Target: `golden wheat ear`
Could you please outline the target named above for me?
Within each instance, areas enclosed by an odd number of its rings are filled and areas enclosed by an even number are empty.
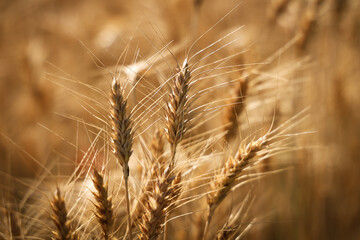
[[[206,224],[204,230],[203,239],[206,239],[206,235],[213,216],[217,208],[230,192],[235,183],[237,178],[249,164],[251,159],[266,146],[267,142],[266,134],[257,140],[251,142],[245,146],[240,145],[235,157],[230,157],[222,168],[220,172],[211,183],[212,192],[207,196],[208,208],[208,215]]]
[[[98,221],[101,226],[104,238],[106,240],[110,239],[113,229],[113,221],[114,223],[113,213],[112,200],[110,196],[108,196],[108,188],[107,183],[104,183],[103,176],[95,169],[94,168],[93,181],[93,182],[97,192],[93,193],[96,201],[95,205],[96,209],[96,211],[95,215],[98,220]]]
[[[139,235],[139,239],[144,240],[153,240],[158,239],[163,232],[165,227],[165,223],[169,210],[176,202],[180,195],[182,190],[181,183],[181,173],[178,173],[176,176],[172,173],[165,173],[165,177],[161,179],[157,179],[154,185],[154,191],[146,203],[146,207],[145,212],[142,216],[142,220],[139,226],[141,232]]]
[[[231,99],[229,103],[224,110],[223,119],[224,130],[226,133],[224,136],[225,141],[229,142],[229,141],[237,136],[238,132],[239,123],[238,122],[238,116],[244,111],[245,107],[245,100],[247,95],[249,82],[249,76],[248,76],[238,81],[235,90],[234,98]]]
[[[170,165],[173,166],[175,165],[175,157],[177,145],[181,142],[188,129],[189,121],[189,98],[188,93],[190,88],[190,84],[191,76],[187,60],[185,60],[182,67],[178,66],[176,70],[177,73],[174,79],[171,91],[169,95],[169,101],[167,105],[166,114],[165,118],[166,124],[165,131],[167,139],[170,144],[171,150],[171,156]]]
[[[68,215],[65,204],[64,198],[61,194],[59,189],[58,187],[51,203],[52,210],[53,212],[51,217],[56,227],[56,230],[52,232],[53,234],[53,238],[51,239],[60,240],[75,240],[79,239],[79,237],[73,230],[71,221],[68,219]]]
[[[131,223],[131,219],[130,204],[128,183],[129,173],[129,167],[128,163],[132,154],[132,147],[134,138],[133,123],[131,119],[131,115],[127,115],[127,101],[124,96],[124,91],[117,79],[114,79],[112,84],[111,97],[111,111],[112,135],[111,139],[113,146],[113,151],[116,156],[118,161],[122,167],[123,171],[124,180],[125,186],[125,194],[127,210],[128,220],[127,226],[128,224],[129,239],[132,240]]]

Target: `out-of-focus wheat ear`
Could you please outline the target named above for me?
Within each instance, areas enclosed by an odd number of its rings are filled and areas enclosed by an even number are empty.
[[[269,18],[271,21],[275,21],[276,20],[285,12],[290,1],[291,0],[273,0],[271,4],[270,5],[269,14]]]
[[[21,222],[19,217],[19,213],[14,211],[14,210],[7,208],[6,211],[8,223],[9,232],[11,237],[10,239],[24,239],[23,232],[22,234]]]
[[[302,19],[300,27],[298,31],[299,36],[300,36],[297,42],[297,46],[299,50],[305,50],[309,42],[309,41],[313,34],[316,23],[318,12],[319,9],[324,0],[314,0],[310,5],[306,11]]]
[[[71,222],[68,218],[67,212],[64,199],[60,192],[59,188],[58,188],[55,194],[51,203],[52,210],[53,212],[51,217],[56,227],[56,231],[53,231],[53,239],[58,240],[75,240],[79,239],[78,235],[73,231]]]
[[[180,142],[188,129],[189,121],[189,98],[188,94],[190,86],[189,87],[191,76],[187,60],[185,60],[182,67],[177,66],[177,73],[174,79],[171,91],[169,95],[169,100],[167,104],[166,114],[165,118],[166,122],[165,132],[169,143],[171,148],[171,156],[170,165],[174,167],[175,155],[177,146]]]
[[[335,20],[334,18],[334,23],[339,24],[341,20],[342,16],[346,9],[348,4],[348,0],[334,0],[334,14]]]
[[[196,9],[200,9],[204,1],[205,0],[193,0],[194,6]]]
[[[224,130],[226,133],[224,136],[225,141],[229,142],[232,139],[237,136],[239,124],[238,123],[238,118],[245,108],[245,100],[247,95],[248,89],[249,80],[249,76],[248,76],[244,78],[243,78],[237,83],[234,96],[228,103],[224,110],[223,119]]]
[[[113,150],[116,156],[118,161],[122,167],[123,171],[125,187],[126,202],[128,218],[128,224],[129,239],[132,240],[131,223],[130,203],[129,196],[128,180],[129,174],[129,167],[128,163],[132,153],[133,137],[134,139],[133,123],[131,119],[131,116],[127,114],[127,100],[125,99],[123,90],[118,81],[114,79],[112,84],[111,99],[111,110],[112,132],[112,136],[111,140],[113,144]]]
[[[207,197],[208,209],[208,214],[206,223],[204,231],[203,239],[206,239],[206,235],[214,213],[216,209],[220,204],[226,197],[231,190],[235,183],[237,178],[244,169],[248,166],[251,159],[253,159],[257,152],[263,149],[267,142],[266,135],[255,141],[252,141],[244,147],[245,146],[240,146],[234,158],[230,157],[222,168],[220,172],[211,183],[211,193],[209,193]]]
[[[140,233],[138,237],[142,240],[153,240],[158,239],[163,231],[165,224],[166,217],[169,212],[169,209],[176,204],[176,202],[180,195],[182,190],[181,183],[181,172],[176,175],[172,173],[167,173],[164,178],[158,179],[154,185],[154,191],[152,195],[146,203],[145,213],[142,216],[142,220],[139,225]]]
[[[145,203],[148,199],[149,193],[153,192],[154,180],[157,176],[165,171],[166,165],[166,158],[164,155],[165,148],[164,137],[163,129],[157,128],[150,144],[150,150],[152,154],[153,161],[152,163],[152,167],[149,179],[147,180],[145,188],[140,197],[138,201],[132,214],[132,219],[139,222],[144,209]]]
[[[93,193],[95,197],[96,202],[95,205],[97,210],[95,214],[97,218],[100,225],[101,225],[104,237],[105,240],[109,240],[112,233],[113,223],[114,222],[113,213],[112,201],[110,196],[108,196],[108,188],[107,183],[104,183],[103,176],[95,169],[94,168],[94,173],[93,182],[95,187],[97,191],[96,193]]]
[[[165,147],[164,137],[164,133],[162,129],[158,128],[159,129],[156,129],[155,133],[151,141],[150,146],[150,150],[155,161],[161,168],[161,166],[165,166],[165,162],[166,158],[164,157]],[[163,172],[164,169],[160,169],[160,172]]]

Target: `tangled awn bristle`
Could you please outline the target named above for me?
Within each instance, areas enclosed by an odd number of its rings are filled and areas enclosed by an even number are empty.
[[[240,146],[234,158],[230,157],[226,162],[224,167],[222,168],[220,172],[211,183],[212,192],[208,194],[207,198],[208,208],[208,217],[204,231],[203,239],[206,239],[206,234],[213,215],[216,209],[220,204],[226,197],[231,190],[235,183],[237,178],[241,173],[249,164],[250,160],[253,159],[257,152],[263,149],[267,142],[266,135],[255,141],[251,141],[246,147]]]
[[[96,210],[95,216],[97,217],[98,221],[102,228],[104,239],[106,240],[110,239],[110,237],[112,233],[113,224],[114,220],[113,215],[112,198],[108,195],[108,188],[107,183],[104,183],[103,176],[95,169],[94,168],[93,181],[94,185],[97,191],[96,193],[93,193],[97,204],[95,204]]]
[[[169,101],[167,105],[167,109],[165,118],[166,122],[165,132],[169,143],[171,147],[171,153],[172,155],[170,164],[174,166],[174,159],[177,145],[179,144],[188,129],[189,115],[188,117],[189,105],[189,98],[188,93],[190,86],[189,87],[191,77],[189,67],[186,59],[182,67],[177,66],[177,73],[174,79],[172,88],[169,97]]]
[[[52,219],[57,229],[56,231],[53,231],[53,239],[58,240],[75,240],[79,239],[78,235],[73,231],[72,224],[68,217],[66,208],[64,198],[61,194],[59,188],[58,188],[55,194],[51,203],[52,211],[53,209]]]
[[[154,191],[146,202],[146,206],[144,214],[142,216],[142,220],[139,226],[141,232],[138,239],[145,240],[153,240],[157,239],[163,231],[165,224],[166,217],[168,214],[170,208],[174,206],[181,193],[182,189],[180,184],[181,182],[181,173],[176,174],[172,173],[165,172],[165,174],[163,177],[156,179],[153,184]]]
[[[238,125],[238,116],[242,113],[245,108],[245,101],[248,90],[248,88],[249,78],[247,77],[240,80],[239,81],[236,86],[235,93],[235,97],[230,100],[227,106],[224,110],[223,121],[224,127],[224,131],[227,133],[224,135],[224,139],[228,142],[237,135]]]

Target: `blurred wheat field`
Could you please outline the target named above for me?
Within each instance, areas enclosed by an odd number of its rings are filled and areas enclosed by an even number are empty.
[[[0,104],[3,111],[0,115],[0,239],[360,239],[360,193],[359,189],[360,105],[360,0],[239,0],[103,1],[16,1],[0,2]]]

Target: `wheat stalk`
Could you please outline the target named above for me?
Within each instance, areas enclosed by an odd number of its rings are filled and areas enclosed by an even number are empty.
[[[113,221],[114,223],[113,212],[112,201],[111,197],[108,196],[108,188],[107,184],[103,182],[103,176],[95,169],[94,168],[93,181],[94,185],[97,191],[97,193],[93,193],[97,204],[95,204],[97,212],[95,214],[97,218],[100,225],[101,225],[104,237],[105,240],[109,239],[112,233]]]

